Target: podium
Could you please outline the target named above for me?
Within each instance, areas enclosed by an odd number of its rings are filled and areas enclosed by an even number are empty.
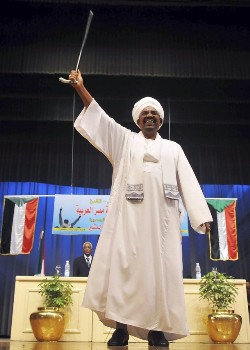
[[[37,311],[38,307],[43,306],[43,298],[39,292],[39,288],[38,286],[41,281],[50,277],[16,276],[15,289],[13,310],[11,332],[10,340],[27,341],[36,341],[32,331],[29,319],[31,313]],[[60,340],[63,341],[91,341],[92,337],[92,325],[93,313],[88,309],[81,307],[84,293],[87,281],[87,277],[70,278],[72,277],[61,277],[61,279],[70,282],[73,287],[73,295],[72,293],[73,304],[71,307],[71,312],[66,314],[66,326],[64,334]]]
[[[103,325],[99,320],[96,314],[89,310],[81,306],[88,278],[84,277],[62,277],[62,280],[69,281],[73,286],[73,304],[70,311],[66,316],[66,325],[64,334],[59,341],[94,342],[107,342],[114,330]],[[42,297],[40,294],[38,284],[46,277],[26,276],[17,276],[16,278],[11,333],[11,340],[15,341],[36,341],[31,328],[29,318],[31,313],[37,311],[37,307],[42,306]],[[193,343],[213,343],[207,335],[206,326],[207,315],[211,312],[208,306],[205,302],[199,300],[199,280],[191,279],[183,279],[186,308],[186,314],[190,335],[175,342]],[[239,292],[234,307],[235,313],[240,314],[242,318],[242,326],[238,337],[234,343],[250,343],[250,333],[248,307],[246,289],[246,280],[234,280]],[[146,341],[136,338],[130,337],[130,342],[144,342]]]

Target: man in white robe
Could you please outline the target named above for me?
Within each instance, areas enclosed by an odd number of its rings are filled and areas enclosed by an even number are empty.
[[[163,108],[157,100],[146,97],[135,104],[132,114],[135,122],[141,130],[138,134],[123,127],[107,115],[86,89],[80,72],[71,71],[69,78],[83,102],[84,108],[74,123],[77,131],[108,158],[113,167],[112,186],[108,211],[90,272],[84,297],[83,306],[96,312],[104,325],[116,328],[107,346],[122,346],[128,344],[129,334],[147,340],[150,345],[165,347],[171,341],[189,335],[185,314],[182,266],[182,242],[180,230],[180,214],[179,199],[181,198],[189,216],[191,225],[198,233],[207,233],[212,218],[201,189],[190,165],[180,145],[172,141],[162,139],[157,130],[162,126],[164,115]]]

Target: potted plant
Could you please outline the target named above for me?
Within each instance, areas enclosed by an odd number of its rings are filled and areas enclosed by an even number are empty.
[[[199,290],[200,296],[200,300],[204,300],[208,302],[209,305],[212,309],[212,313],[208,315],[208,320],[207,324],[208,334],[215,343],[233,343],[236,339],[240,331],[242,320],[241,316],[234,313],[233,306],[238,293],[238,289],[233,281],[234,277],[216,271],[212,271],[203,276],[201,279]]]
[[[44,298],[44,307],[39,307],[37,312],[32,313],[30,316],[30,321],[33,333],[38,341],[56,341],[60,339],[64,331],[65,321],[64,313],[65,309],[73,303],[72,299],[73,287],[68,281],[62,281],[59,275],[55,275],[49,279],[45,279],[37,286],[40,288],[39,292]]]
[[[45,279],[38,285],[40,288],[39,292],[41,295],[45,297],[44,304],[45,307],[52,307],[61,309],[65,309],[68,306],[72,304],[72,298],[73,286],[68,282],[60,280],[60,276],[59,275],[55,275],[50,279]]]

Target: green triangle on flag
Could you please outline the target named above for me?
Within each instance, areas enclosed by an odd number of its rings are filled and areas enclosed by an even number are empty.
[[[207,203],[211,205],[217,212],[222,212],[228,205],[232,204],[235,200],[233,199],[206,199]]]

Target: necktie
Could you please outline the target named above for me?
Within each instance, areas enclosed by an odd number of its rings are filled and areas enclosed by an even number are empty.
[[[91,264],[90,262],[90,258],[88,257],[86,257],[86,261],[88,266],[89,269]]]

